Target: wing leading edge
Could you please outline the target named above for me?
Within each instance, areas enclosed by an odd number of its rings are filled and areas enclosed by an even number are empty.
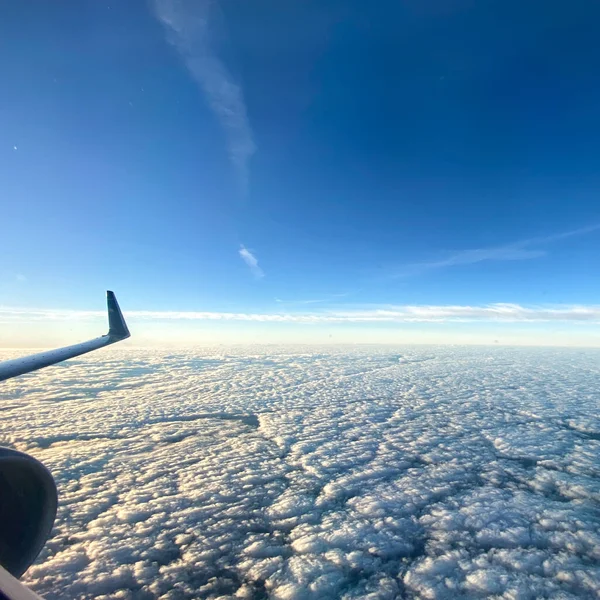
[[[109,326],[109,332],[103,336],[81,343],[28,356],[8,361],[0,362],[0,381],[4,380],[49,366],[57,363],[104,347],[130,337],[130,333],[122,314],[114,293],[107,290],[107,302]]]

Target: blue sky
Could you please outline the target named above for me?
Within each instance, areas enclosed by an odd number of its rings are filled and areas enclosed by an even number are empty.
[[[0,23],[4,50],[0,68],[4,91],[0,100],[2,218],[0,300],[5,345],[55,339],[57,330],[32,309],[43,309],[48,320],[66,310],[79,316],[74,327],[82,336],[90,325],[81,311],[101,309],[103,289],[115,289],[125,312],[149,311],[137,325],[141,340],[204,336],[209,340],[392,341],[538,340],[545,335],[600,342],[595,310],[600,292],[596,275],[600,242],[600,111],[600,51],[596,28],[600,8],[584,2],[472,2],[468,0],[395,2],[224,0],[125,2],[74,1],[11,3]],[[498,305],[515,306],[507,319],[483,308]],[[361,319],[395,310],[379,323]],[[464,308],[458,317],[442,307]]]

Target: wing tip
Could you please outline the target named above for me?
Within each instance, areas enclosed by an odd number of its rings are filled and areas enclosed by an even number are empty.
[[[115,295],[113,291],[107,289],[107,301],[109,325],[109,330],[108,335],[116,341],[122,340],[130,337],[130,333],[123,316]]]

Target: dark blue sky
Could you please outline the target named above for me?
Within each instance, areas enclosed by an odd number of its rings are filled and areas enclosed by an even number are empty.
[[[0,25],[2,45],[0,115],[3,213],[1,305],[85,308],[102,288],[113,286],[136,309],[276,312],[319,299],[319,309],[396,304],[595,304],[599,293],[596,275],[600,225],[600,45],[597,32],[600,6],[592,2],[517,2],[423,1],[391,2],[223,0],[132,2],[81,1],[6,3]]]

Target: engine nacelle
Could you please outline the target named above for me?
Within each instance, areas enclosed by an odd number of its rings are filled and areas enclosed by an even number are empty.
[[[52,475],[39,461],[24,453],[12,449],[0,447],[0,564],[15,577],[20,577],[35,560],[50,534],[55,520],[57,508],[57,489]]]

